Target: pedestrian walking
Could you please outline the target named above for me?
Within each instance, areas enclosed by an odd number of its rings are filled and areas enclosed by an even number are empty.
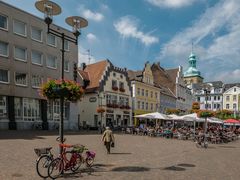
[[[115,140],[114,137],[113,133],[108,126],[107,128],[106,126],[106,129],[103,134],[102,138],[102,142],[103,140],[105,147],[106,145],[107,153],[108,154],[110,154],[110,150],[111,146],[113,146]]]

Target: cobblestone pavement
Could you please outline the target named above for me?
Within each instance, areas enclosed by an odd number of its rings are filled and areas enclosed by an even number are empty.
[[[123,135],[119,134],[115,135],[116,141],[116,146],[110,155],[107,155],[104,146],[100,140],[101,136],[97,134],[82,134],[66,132],[67,143],[75,144],[80,143],[85,145],[90,149],[96,151],[96,158],[94,167],[90,170],[82,168],[80,172],[74,174],[68,173],[59,179],[81,179],[88,180],[92,179],[101,180],[129,180],[133,179],[142,180],[180,179],[191,180],[210,180],[214,179],[219,180],[238,180],[240,176],[240,140],[226,144],[210,144],[208,149],[197,148],[193,142],[189,141],[165,139],[163,138],[155,138],[143,136]],[[15,179],[24,180],[31,180],[40,179],[37,174],[35,168],[35,162],[36,156],[33,149],[37,147],[42,147],[53,146],[54,153],[58,152],[56,138],[58,132],[48,132],[44,131],[40,132],[26,131],[0,131],[0,180],[7,180]]]

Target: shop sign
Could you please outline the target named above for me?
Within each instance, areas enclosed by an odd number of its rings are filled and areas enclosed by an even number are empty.
[[[89,100],[89,102],[96,102],[97,100],[97,98],[95,97],[90,97]]]

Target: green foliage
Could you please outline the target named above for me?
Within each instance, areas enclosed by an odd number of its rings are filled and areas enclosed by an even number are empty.
[[[40,95],[47,98],[48,99],[59,99],[60,97],[64,97],[64,99],[70,101],[74,102],[80,99],[84,92],[81,86],[75,82],[74,81],[66,80],[49,80],[47,83],[43,84],[40,90]]]

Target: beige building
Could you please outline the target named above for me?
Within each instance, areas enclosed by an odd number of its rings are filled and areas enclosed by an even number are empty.
[[[46,82],[48,78],[57,79],[61,78],[61,54],[60,50],[61,46],[61,40],[53,35],[47,34],[46,30],[47,28],[43,20],[22,10],[0,1],[0,129],[27,129],[34,128],[36,123],[42,124],[44,129],[55,128],[58,124],[60,116],[60,101],[48,102],[39,95],[39,88],[43,82]],[[65,41],[65,56],[64,71],[66,79],[73,80],[73,66],[77,63],[78,55],[78,48],[75,44]],[[65,105],[65,128],[70,128],[77,127],[77,121],[73,123],[70,119],[77,120],[76,105],[66,102]],[[51,25],[51,27],[73,37],[72,32],[55,25]]]
[[[149,62],[148,61],[145,65],[144,69],[141,71],[135,71],[129,70],[128,73],[129,78],[131,82],[132,94],[133,102],[132,100],[133,112],[133,116],[134,116],[147,113],[159,111],[160,105],[160,87],[155,86],[154,83],[154,78],[152,73],[151,66]],[[138,119],[134,117],[134,125],[139,125]]]
[[[85,95],[79,103],[79,114],[78,118],[79,126],[84,127],[89,126],[93,128],[100,126],[112,126],[110,127],[125,126],[132,125],[132,112],[130,104],[131,102],[131,91],[130,82],[128,78],[126,69],[122,69],[114,66],[109,60],[104,60],[96,63],[87,65],[83,64],[81,70],[79,70],[79,74],[80,80],[85,89]],[[98,111],[100,108],[102,111]]]
[[[231,110],[232,111],[239,112],[240,110],[240,87],[238,86],[234,86],[226,90],[223,94],[223,109]]]

